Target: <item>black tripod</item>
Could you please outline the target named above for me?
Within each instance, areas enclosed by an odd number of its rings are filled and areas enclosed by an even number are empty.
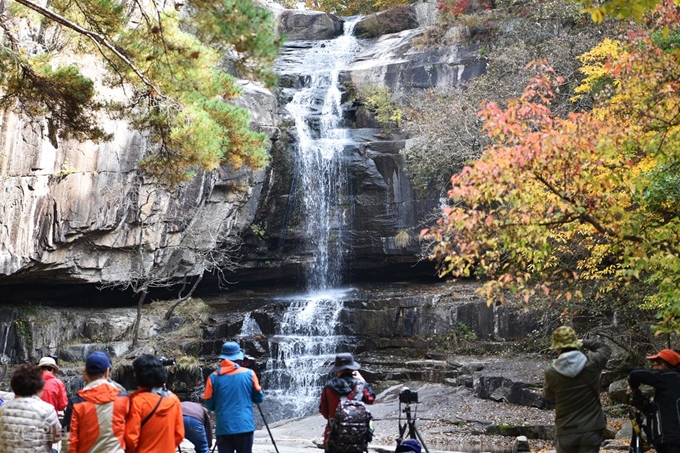
[[[411,409],[411,402],[404,402],[404,407],[402,411],[402,401],[400,397],[399,408],[399,434],[398,445],[405,439],[404,434],[407,433],[407,437],[411,439],[417,439],[427,453],[430,453],[420,433],[417,429],[415,425],[417,410],[417,406],[415,406],[412,416]],[[402,413],[406,414],[406,419],[404,424],[402,426],[401,417]],[[417,403],[417,400],[413,402]]]
[[[632,431],[631,442],[629,448],[629,453],[642,453],[653,448],[652,442],[656,433],[659,433],[658,420],[655,416],[658,410],[658,406],[654,403],[643,397],[639,390],[635,390],[629,397],[630,399],[629,404],[631,405],[629,413],[629,418],[632,425]]]
[[[629,415],[632,426],[632,433],[631,442],[629,448],[629,453],[642,453],[651,447],[647,445],[646,447],[642,435],[644,431],[644,422],[642,413],[639,409],[631,408]]]

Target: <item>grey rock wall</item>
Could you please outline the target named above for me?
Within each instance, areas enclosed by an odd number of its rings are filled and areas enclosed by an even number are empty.
[[[42,281],[74,283],[117,284],[145,276],[198,276],[205,268],[204,255],[218,247],[224,238],[239,234],[253,218],[265,171],[253,172],[246,168],[236,172],[225,168],[209,173],[199,173],[195,179],[171,193],[147,180],[138,172],[137,163],[145,154],[148,144],[146,138],[122,122],[105,121],[106,127],[115,133],[114,141],[102,144],[67,142],[55,149],[44,135],[40,125],[30,124],[9,112],[0,113],[0,192],[0,285]],[[277,133],[274,111],[276,102],[270,91],[245,81],[239,103],[252,111],[253,127],[266,131],[275,140]],[[50,293],[43,298],[33,302],[50,300]]]

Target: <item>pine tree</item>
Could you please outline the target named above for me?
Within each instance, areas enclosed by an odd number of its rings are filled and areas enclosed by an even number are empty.
[[[45,134],[54,146],[67,139],[101,141],[112,139],[111,132],[104,129],[100,121],[104,114],[129,121],[133,127],[146,133],[151,145],[140,167],[160,183],[174,186],[190,178],[198,170],[211,170],[220,165],[260,167],[267,163],[266,135],[249,130],[248,112],[230,103],[240,92],[234,77],[225,70],[225,55],[230,54],[229,63],[239,76],[262,80],[270,86],[276,80],[271,68],[279,45],[272,13],[248,0],[199,0],[171,5],[163,3],[121,2],[106,0],[50,0],[45,7],[29,0],[8,0],[0,3],[0,108],[11,109],[27,118],[45,124]],[[102,96],[97,83],[84,74],[84,67],[96,60],[105,72],[101,86],[122,94],[114,96]]]

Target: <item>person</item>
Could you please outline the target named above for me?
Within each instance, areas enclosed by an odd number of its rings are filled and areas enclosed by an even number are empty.
[[[68,397],[64,383],[54,375],[59,369],[54,358],[50,357],[42,357],[37,365],[43,370],[43,377],[45,384],[41,398],[44,401],[52,405],[58,413],[64,411],[68,403]]]
[[[358,399],[356,394],[360,390],[361,396],[360,400],[367,404],[372,404],[375,400],[375,393],[359,372],[360,366],[354,359],[351,353],[338,353],[335,358],[333,367],[328,372],[335,373],[335,377],[328,382],[322,390],[320,404],[320,412],[328,422],[324,431],[324,448],[328,451],[328,440],[331,428],[331,421],[335,416],[341,397],[346,397],[349,399]]]
[[[593,339],[579,340],[574,329],[568,326],[560,326],[553,332],[551,348],[559,354],[551,366],[546,369],[543,395],[546,400],[555,400],[555,445],[557,453],[598,453],[602,441],[602,431],[606,426],[606,419],[599,399],[601,374],[611,354],[611,348],[603,342]],[[588,352],[580,352],[581,347],[585,348]]]
[[[421,453],[422,449],[421,443],[416,439],[407,439],[400,443],[396,448],[395,453]]]
[[[108,356],[104,352],[98,351],[87,355],[83,375],[86,386],[71,399],[64,415],[64,430],[69,435],[63,438],[62,453],[125,453],[125,421],[129,411],[129,399],[127,393],[114,385],[109,380],[112,366]]]
[[[183,401],[181,405],[184,423],[185,434],[185,438],[193,444],[196,453],[208,453],[209,449],[212,444],[212,422],[206,409],[198,403],[187,401]]]
[[[258,404],[264,400],[264,394],[256,374],[250,369],[235,362],[244,360],[244,355],[237,342],[226,342],[222,345],[220,357],[221,361],[217,370],[210,374],[207,379],[203,396],[207,409],[215,412],[215,431],[218,449],[218,453],[251,453],[254,438],[255,424],[253,409],[253,403]]]
[[[61,441],[61,427],[54,407],[39,398],[45,385],[41,368],[31,364],[25,364],[17,367],[12,374],[10,381],[10,386],[15,395],[14,399],[7,400],[0,408],[0,453],[35,452],[41,452],[48,453],[52,451],[52,444]]]
[[[670,349],[664,349],[646,358],[651,361],[652,369],[636,368],[631,371],[628,378],[630,388],[634,391],[639,391],[640,384],[645,384],[654,387],[654,402],[658,408],[658,418],[660,422],[658,426],[658,436],[652,439],[655,448],[658,453],[680,453],[680,414],[677,409],[680,405],[680,372],[678,368],[680,361],[680,354]]]
[[[134,374],[138,389],[129,395],[130,401],[130,407],[125,426],[125,453],[173,453],[183,440],[185,434],[180,401],[166,386],[168,374],[159,358],[153,355],[143,354],[136,358],[132,364]]]

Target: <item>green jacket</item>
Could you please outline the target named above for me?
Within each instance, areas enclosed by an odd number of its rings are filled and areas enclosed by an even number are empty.
[[[555,419],[556,435],[561,435],[602,430],[606,426],[606,422],[599,398],[601,373],[611,355],[611,348],[598,340],[583,340],[583,347],[589,351],[585,354],[581,351],[575,350],[562,353],[545,372],[545,380],[543,392],[544,399],[555,400]]]

